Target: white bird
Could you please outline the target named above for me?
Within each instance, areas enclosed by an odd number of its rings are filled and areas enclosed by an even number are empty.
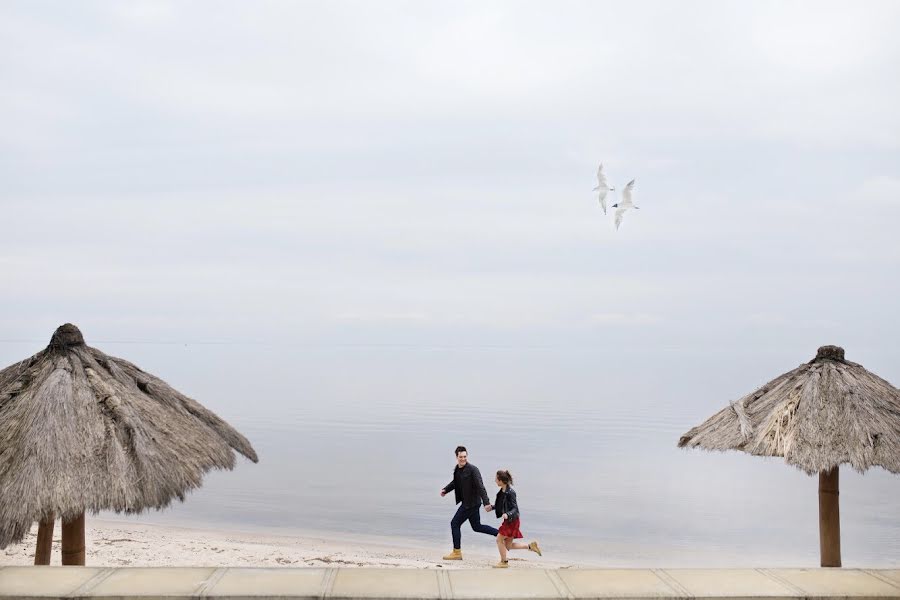
[[[617,209],[615,213],[615,223],[616,229],[618,229],[622,221],[625,212],[631,208],[638,209],[639,207],[635,206],[633,202],[632,193],[635,184],[635,180],[633,179],[626,185],[622,191],[622,200],[612,206]]]
[[[607,213],[606,198],[609,191],[614,191],[615,188],[609,187],[607,179],[603,171],[603,164],[601,163],[598,168],[597,173],[598,185],[592,190],[598,192],[598,196],[599,202],[605,215]]]

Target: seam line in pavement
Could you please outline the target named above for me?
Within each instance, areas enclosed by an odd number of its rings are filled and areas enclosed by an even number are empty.
[[[229,570],[226,566],[222,568],[217,568],[210,576],[200,587],[196,593],[196,596],[203,597],[207,597],[210,592]]]
[[[545,570],[545,572],[557,590],[561,597],[569,599],[573,599],[575,596],[569,589],[565,583],[555,570]]]
[[[455,598],[455,592],[453,588],[453,581],[451,577],[450,576],[450,571],[446,572],[449,591],[449,597],[451,598]]]
[[[116,568],[104,568],[86,581],[80,586],[65,596],[68,597],[84,597],[95,587],[111,576],[116,570]]]
[[[809,595],[803,589],[796,585],[772,572],[769,569],[759,568],[755,570],[770,578],[772,580],[786,587],[793,592],[799,597],[804,598]]]
[[[762,568],[756,568],[754,570],[770,580],[783,587],[788,591],[798,596],[802,597],[806,596],[804,590],[794,585],[788,581]]]
[[[655,575],[677,596],[683,598],[690,598],[692,597],[689,591],[685,588],[670,574],[663,569],[651,569],[651,572]]]
[[[323,581],[323,585],[320,599],[323,600],[331,597],[333,590],[335,580],[337,575],[338,569],[330,566],[326,571]]]
[[[438,586],[439,596],[441,600],[450,600],[452,597],[452,590],[448,572],[444,570],[435,570]]]
[[[864,569],[863,572],[873,576],[899,590],[900,590],[900,582],[891,579],[879,572],[874,570]]]

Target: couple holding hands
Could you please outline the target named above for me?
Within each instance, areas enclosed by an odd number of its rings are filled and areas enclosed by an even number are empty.
[[[456,504],[461,504],[451,521],[453,551],[442,558],[446,560],[462,560],[461,543],[461,526],[467,519],[474,531],[495,536],[500,556],[500,562],[493,566],[497,568],[508,568],[507,551],[514,549],[529,550],[538,554],[542,554],[537,541],[526,544],[514,541],[523,538],[519,528],[520,521],[516,493],[512,486],[513,480],[509,471],[499,470],[496,474],[496,483],[500,488],[493,506],[490,502],[479,469],[468,462],[466,447],[458,446],[455,451],[457,463],[453,475],[453,480],[439,492],[442,497],[451,491],[455,491]],[[480,506],[484,506],[486,512],[494,510],[497,517],[503,521],[499,530],[480,522]]]

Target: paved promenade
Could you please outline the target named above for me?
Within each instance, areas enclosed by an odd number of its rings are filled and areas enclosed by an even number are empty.
[[[571,569],[549,570],[528,569],[444,571],[440,570],[344,568],[97,568],[85,567],[1,567],[0,572],[0,598],[90,598],[94,599],[217,598],[391,599],[396,598],[445,600],[458,599],[510,599],[617,598],[646,599],[727,598],[900,598],[900,570],[815,569]]]

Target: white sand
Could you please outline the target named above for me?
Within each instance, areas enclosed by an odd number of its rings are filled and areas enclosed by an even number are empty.
[[[300,536],[285,536],[244,532],[175,527],[87,517],[86,531],[87,564],[93,566],[287,566],[298,567],[309,566],[439,568],[462,568],[487,567],[499,560],[492,539],[472,540],[472,533],[463,542],[464,561],[442,561],[441,556],[449,551],[444,540],[436,540],[433,547],[424,547],[408,540],[324,534],[320,533]],[[33,565],[37,528],[36,524],[23,543],[10,546],[0,552],[0,565]],[[516,550],[510,553],[511,566],[515,568],[558,568],[574,566],[570,563],[554,561],[527,551]],[[60,525],[58,521],[54,533],[52,564],[60,564]]]

